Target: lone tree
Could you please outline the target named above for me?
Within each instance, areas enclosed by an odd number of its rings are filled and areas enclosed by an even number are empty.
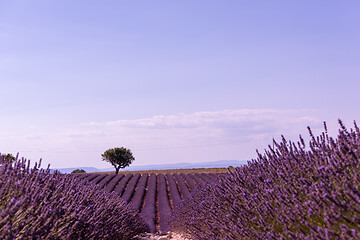
[[[122,147],[120,148],[113,148],[106,151],[102,154],[102,160],[110,163],[115,167],[116,173],[117,175],[118,173],[120,168],[124,168],[130,165],[135,159],[132,154],[132,153],[129,149]]]

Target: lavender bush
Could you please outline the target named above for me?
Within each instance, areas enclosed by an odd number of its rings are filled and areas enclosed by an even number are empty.
[[[0,168],[0,239],[129,239],[138,234],[149,230],[138,213],[121,200],[116,193],[109,193],[94,184],[56,172],[51,174],[49,169],[45,170],[36,166],[30,169],[30,163],[22,159],[12,164],[4,163]]]
[[[297,143],[288,141],[283,137],[280,143],[274,142],[275,148],[270,147],[264,154],[258,154],[258,158],[249,162],[247,166],[237,168],[225,176],[221,176],[215,184],[209,184],[193,192],[191,196],[182,201],[175,211],[170,223],[172,230],[185,233],[195,239],[360,239],[360,132],[355,122],[355,128],[348,131],[339,119],[340,127],[338,137],[334,139],[328,136],[325,124],[325,131],[317,137],[313,136],[309,127],[311,139],[307,147],[302,137]]]

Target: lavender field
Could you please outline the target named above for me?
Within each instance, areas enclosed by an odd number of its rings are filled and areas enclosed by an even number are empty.
[[[0,239],[129,239],[138,234],[148,230],[148,228],[136,210],[133,209],[114,193],[109,193],[94,184],[57,173],[51,174],[49,169],[41,169],[37,166],[30,168],[30,163],[24,160],[19,160],[12,164],[4,162],[0,168],[0,185],[1,189],[0,196]]]
[[[315,137],[309,129],[311,139],[308,144],[300,137],[298,142],[287,141],[284,136],[281,142],[276,142],[246,166],[231,169],[225,174],[89,174],[53,174],[36,166],[32,168],[25,160],[19,160],[12,164],[4,162],[0,168],[0,181],[1,191],[0,236],[4,239],[30,238],[73,239],[130,239],[140,233],[173,231],[193,239],[360,239],[360,131],[355,122],[354,129],[349,130],[339,121],[340,127],[337,138],[328,136],[326,125],[322,134]]]
[[[172,174],[146,174],[141,175],[139,174],[89,174],[76,174],[75,177],[96,184],[108,192],[114,192],[126,202],[130,204],[132,208],[138,211],[148,226],[151,233],[160,232],[166,232],[170,230],[168,221],[170,216],[176,207],[182,200],[189,197],[190,193],[194,191],[197,187],[215,181],[220,174],[211,173],[193,174],[178,173]]]
[[[186,233],[193,239],[360,239],[360,131],[356,124],[349,132],[339,120],[340,128],[337,138],[330,138],[325,125],[325,131],[319,136],[314,136],[309,128],[311,139],[307,146],[302,138],[297,142],[287,141],[284,137],[281,143],[276,143],[263,154],[259,154],[258,158],[222,177],[213,184],[209,184],[193,194],[179,205],[171,219],[172,230]]]

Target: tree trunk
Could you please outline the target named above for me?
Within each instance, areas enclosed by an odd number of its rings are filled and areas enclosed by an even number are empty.
[[[120,167],[115,167],[116,171],[116,174],[118,174]]]

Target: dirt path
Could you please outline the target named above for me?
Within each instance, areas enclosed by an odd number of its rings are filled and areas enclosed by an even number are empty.
[[[134,240],[191,240],[190,238],[186,238],[184,237],[180,234],[175,233],[171,232],[166,232],[168,233],[159,234],[155,234],[147,233],[141,234],[135,237]]]

